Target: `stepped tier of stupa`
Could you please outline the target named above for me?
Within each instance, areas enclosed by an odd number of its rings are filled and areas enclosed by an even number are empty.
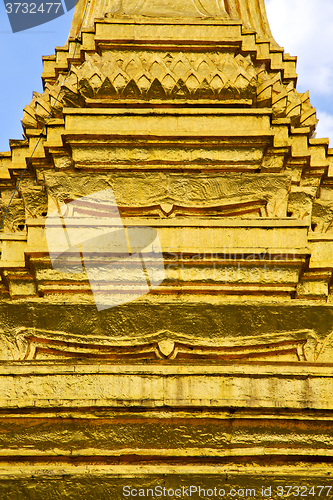
[[[23,112],[24,139],[10,141],[10,152],[0,153],[0,181],[2,218],[0,274],[0,422],[1,436],[0,495],[10,494],[9,498],[52,498],[125,499],[123,487],[140,488],[200,486],[204,488],[254,488],[258,497],[281,498],[279,485],[297,485],[318,494],[317,485],[328,486],[332,458],[333,362],[333,153],[327,139],[315,138],[317,118],[308,93],[297,92],[296,57],[290,56],[273,40],[262,0],[78,0],[67,45],[55,49],[55,55],[44,57],[43,94],[35,93]],[[272,488],[270,495],[261,493],[261,487]],[[192,499],[203,498],[193,489]]]

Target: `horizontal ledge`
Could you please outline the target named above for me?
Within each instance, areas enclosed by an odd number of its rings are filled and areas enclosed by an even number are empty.
[[[24,232],[23,234],[17,233],[0,233],[0,241],[27,241],[27,234]]]
[[[252,481],[254,477],[262,475],[265,482],[268,476],[274,485],[278,481],[283,482],[287,478],[291,480],[302,479],[306,485],[309,479],[327,481],[331,472],[331,464],[317,464],[313,466],[306,464],[271,465],[262,466],[257,464],[253,465],[247,464],[243,467],[233,464],[190,464],[179,464],[175,465],[155,464],[84,464],[24,464],[11,463],[10,465],[0,465],[0,480],[12,481],[17,480],[19,474],[19,479],[30,478],[34,480],[42,478],[63,479],[65,474],[69,474],[73,480],[92,478],[126,478],[128,483],[139,478],[159,476],[164,480],[166,475],[177,478],[183,476],[188,480],[189,475],[214,477],[218,480],[228,474],[229,480],[234,478],[238,481],[240,477],[246,477],[248,481]],[[247,486],[251,488],[251,483],[247,482]],[[327,498],[323,494],[322,499]]]
[[[72,147],[77,145],[81,146],[88,145],[90,148],[96,145],[101,146],[112,146],[120,144],[125,144],[134,147],[145,145],[156,145],[160,148],[166,145],[171,145],[178,148],[189,147],[210,148],[213,146],[217,146],[223,149],[226,145],[230,147],[231,143],[240,147],[249,149],[254,146],[262,148],[271,143],[274,137],[274,131],[270,130],[264,132],[260,130],[255,131],[249,130],[242,132],[237,131],[233,132],[227,131],[223,131],[219,134],[207,133],[201,134],[181,131],[173,134],[156,132],[153,134],[135,130],[129,130],[125,133],[105,133],[104,131],[96,132],[96,130],[85,128],[81,130],[74,129],[69,129],[61,133],[62,140],[67,143]],[[52,148],[55,146],[46,142],[43,148]],[[186,168],[185,164],[182,168]]]
[[[239,448],[235,446],[227,446],[224,448],[196,448],[187,446],[183,448],[169,448],[165,449],[153,448],[133,448],[101,449],[102,448],[64,449],[58,448],[57,450],[51,449],[42,450],[32,447],[28,449],[18,447],[14,449],[8,448],[4,448],[0,450],[0,459],[11,457],[30,458],[34,460],[52,457],[55,461],[60,458],[83,459],[87,457],[100,458],[106,458],[139,457],[143,460],[153,457],[160,458],[182,458],[186,459],[212,457],[212,458],[252,456],[253,457],[262,457],[263,455],[292,456],[322,456],[329,457],[333,456],[333,450],[329,448],[316,448],[315,450],[301,446],[297,447],[290,447],[258,446]],[[144,426],[147,422],[143,420],[142,425]]]
[[[181,108],[177,107],[171,108],[157,108],[153,107],[149,108],[135,107],[132,108],[119,106],[119,108],[114,107],[110,108],[77,108],[63,107],[63,115],[111,115],[109,116],[118,115],[180,115],[242,115],[270,115],[272,112],[272,108],[240,108],[236,109],[230,108],[221,108],[215,107],[210,109],[206,108],[192,108],[187,107]],[[248,133],[248,131],[244,131],[244,133]]]
[[[0,261],[0,269],[20,269],[25,268],[26,263],[22,260],[23,261],[10,261],[2,260],[4,261]]]
[[[164,25],[168,24],[173,25],[187,25],[191,27],[194,25],[205,26],[209,25],[220,26],[228,26],[232,25],[237,26],[242,26],[242,22],[239,20],[234,20],[224,16],[220,18],[190,17],[169,17],[165,16],[160,18],[143,16],[127,16],[123,15],[119,17],[96,18],[95,22],[97,24],[103,24],[101,25],[111,24],[148,25]]]
[[[216,38],[221,37],[221,33],[217,36],[208,39],[200,34],[194,42],[191,33],[186,38],[185,34],[181,41],[177,35],[169,37],[154,37],[149,34],[146,37],[136,38],[136,49],[138,50],[179,51],[180,47],[184,51],[199,50],[203,52],[215,52],[218,50],[232,50],[239,47],[241,43],[241,38],[237,36],[231,38],[225,37],[222,42],[216,41]],[[121,34],[117,38],[113,32],[109,33],[104,29],[101,35],[95,35],[95,40],[97,47],[101,50],[133,50],[133,36],[126,36]]]
[[[0,365],[0,405],[1,409],[24,408],[67,408],[71,407],[157,408],[167,407],[182,408],[264,408],[333,410],[333,365],[302,362],[293,364],[280,362],[250,363],[214,363],[193,365],[165,362],[150,364],[135,364],[75,365],[36,363],[8,362]]]
[[[294,219],[290,218],[276,219],[263,218],[257,219],[223,218],[210,218],[206,217],[184,218],[180,217],[167,219],[139,218],[126,218],[112,219],[112,225],[109,218],[98,218],[98,225],[103,225],[112,227],[127,226],[131,226],[138,227],[142,226],[153,227],[187,227],[202,228],[207,227],[226,228],[230,228],[234,227],[243,228],[257,227],[262,228],[305,228],[309,227],[309,223],[301,219]],[[96,225],[96,219],[92,218],[75,218],[66,217],[66,225],[82,226],[87,225],[87,226]],[[45,226],[46,218],[38,218],[34,219],[30,218],[25,220],[28,227],[40,226],[41,227]]]
[[[195,109],[195,105],[201,105],[198,109],[202,109],[202,104],[210,107],[214,106],[214,110],[220,106],[227,110],[226,105],[233,105],[238,104],[251,106],[253,102],[253,99],[241,99],[243,98],[235,99],[221,99],[217,98],[205,99],[179,99],[181,98],[174,99],[170,98],[160,99],[151,99],[147,100],[143,99],[126,99],[92,98],[85,98],[85,102],[89,105],[97,104],[96,107],[100,107],[99,105],[103,104],[117,108],[125,107],[130,110],[130,104],[134,104],[134,108],[145,109],[141,106],[157,109],[158,106],[167,104],[172,106],[172,109],[182,108],[184,104],[189,105]]]
[[[297,362],[293,363],[269,361],[257,362],[239,362],[232,361],[214,362],[210,360],[206,363],[198,364],[181,364],[177,361],[170,361],[148,364],[125,364],[121,362],[112,364],[99,362],[98,366],[94,360],[90,363],[76,363],[69,364],[68,361],[51,360],[47,362],[25,361],[16,362],[0,361],[0,376],[11,376],[15,377],[26,376],[61,376],[72,375],[77,376],[88,375],[135,376],[170,377],[178,376],[182,378],[194,376],[219,377],[249,378],[253,379],[260,378],[299,378],[303,379],[316,378],[333,378],[333,363],[323,363]]]
[[[309,233],[308,236],[308,241],[311,242],[330,241],[332,241],[333,243],[333,233],[329,234],[315,234]]]
[[[138,399],[116,398],[80,398],[55,398],[48,396],[44,399],[38,397],[38,395],[33,398],[18,398],[0,399],[0,409],[27,408],[73,408],[88,407],[103,408],[107,407],[118,408],[163,408],[167,407],[200,408],[206,407],[217,408],[245,408],[249,409],[254,408],[270,409],[274,408],[279,409],[294,409],[333,410],[333,399],[323,399],[314,402],[301,397],[293,399],[280,398],[279,400],[273,397],[265,399],[257,398],[250,400],[246,397],[228,398],[222,398],[214,399],[209,397],[200,399],[188,398],[180,399],[176,398],[165,398],[147,397]]]

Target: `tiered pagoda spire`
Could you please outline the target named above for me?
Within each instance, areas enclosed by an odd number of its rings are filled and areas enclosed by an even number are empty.
[[[314,138],[317,121],[308,93],[297,92],[296,60],[275,43],[269,29],[263,0],[156,0],[78,1],[68,42],[52,56],[44,57],[43,94],[34,93],[23,114],[24,139],[11,141],[11,151],[0,154],[1,210],[5,217],[1,234],[0,335],[0,388],[3,466],[0,470],[0,490],[7,493],[9,480],[13,500],[34,489],[34,498],[73,498],[78,491],[83,498],[124,498],[122,487],[143,488],[215,487],[228,493],[232,487],[255,489],[259,498],[262,486],[272,487],[270,498],[281,498],[281,485],[297,484],[309,489],[326,484],[331,459],[333,291],[333,152],[326,139]],[[117,305],[108,301],[117,293]]]

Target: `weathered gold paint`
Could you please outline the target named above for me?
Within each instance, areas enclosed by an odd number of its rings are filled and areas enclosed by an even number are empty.
[[[268,26],[263,1],[210,2],[160,0],[106,4],[102,1],[88,3],[79,45],[75,41],[85,10],[87,0],[78,1],[68,43],[43,60],[45,91],[24,108],[23,123],[26,140],[11,142],[11,152],[0,153],[0,179],[2,215],[46,121],[44,133],[5,220],[1,237],[0,368],[0,497],[8,499],[124,498],[121,487],[183,487],[256,488],[258,498],[262,487],[273,486],[269,498],[278,499],[277,485],[330,486],[332,453],[333,335],[332,279],[333,259],[333,154],[326,139],[312,139],[317,121],[307,93],[296,92],[296,61],[274,42]],[[97,313],[87,274],[63,273],[52,268],[45,233],[45,216],[66,202],[112,187],[124,226],[154,227],[159,235],[165,263],[165,280],[155,290],[134,300],[126,263],[117,284],[129,302]],[[71,229],[81,231],[91,223],[84,218]],[[71,73],[64,79],[73,54]],[[45,119],[53,105],[52,118]]]

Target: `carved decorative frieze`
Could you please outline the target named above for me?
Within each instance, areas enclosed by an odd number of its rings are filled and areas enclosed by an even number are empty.
[[[22,199],[17,198],[12,201],[10,206],[7,211],[9,199],[5,198],[0,201],[0,219],[2,220],[6,212],[6,217],[4,221],[4,230],[10,233],[21,232],[25,230],[25,212],[24,203]]]
[[[114,361],[159,360],[181,362],[198,360],[207,361],[282,361],[320,361],[321,356],[327,358],[330,352],[332,356],[332,342],[331,337],[320,343],[313,331],[283,332],[239,339],[224,338],[217,342],[208,343],[199,339],[193,339],[188,335],[181,335],[166,331],[162,331],[150,336],[143,340],[129,341],[116,341],[106,337],[83,336],[55,331],[44,331],[33,328],[19,327],[8,333],[0,335],[1,348],[0,359],[6,360],[79,359],[94,359]]]
[[[163,52],[159,53],[139,52],[111,52],[101,56],[95,54],[91,56],[87,55],[86,60],[80,67],[73,68],[72,74],[64,85],[71,92],[75,87],[84,98],[102,98],[143,99],[147,100],[156,99],[253,99],[255,95],[257,75],[250,56],[245,57],[240,54],[236,55],[228,53],[172,53]]]
[[[209,216],[260,216],[273,217],[286,216],[290,179],[289,175],[277,174],[273,178],[268,174],[259,174],[255,176],[250,174],[198,173],[190,173],[184,177],[182,173],[146,172],[138,174],[134,178],[131,173],[120,172],[94,175],[83,173],[45,172],[45,181],[48,194],[49,210],[56,206],[61,207],[68,200],[72,200],[112,187],[120,212],[125,216],[143,216],[147,215],[156,216],[204,215]]]

